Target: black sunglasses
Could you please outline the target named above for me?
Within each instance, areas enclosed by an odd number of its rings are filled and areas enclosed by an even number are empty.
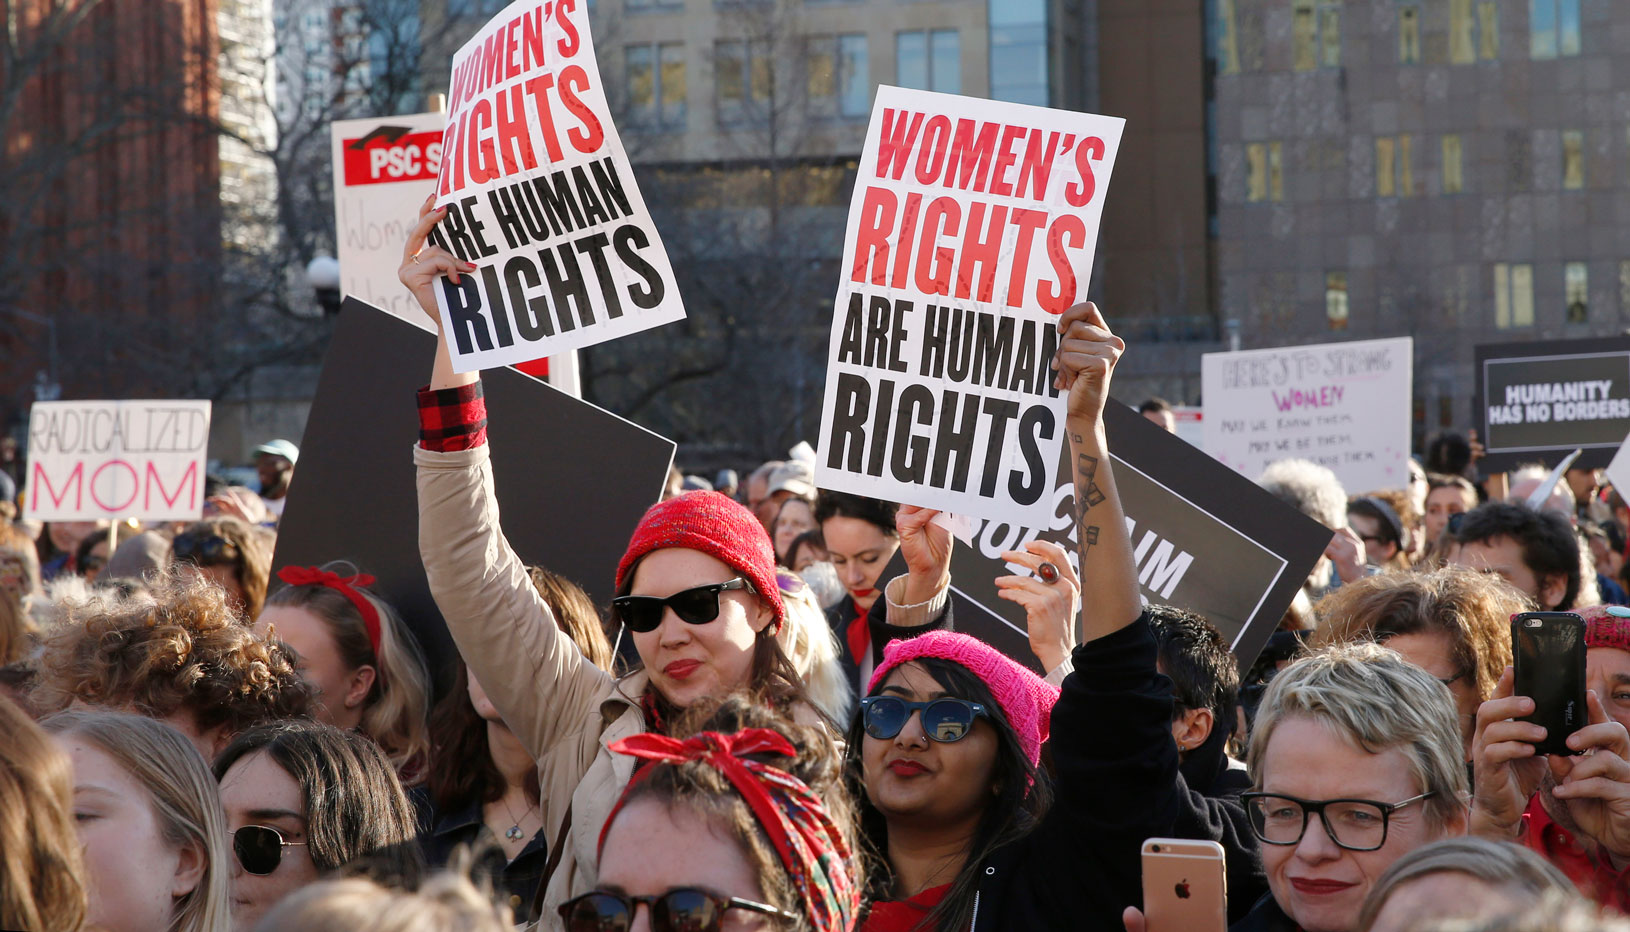
[[[798,916],[771,905],[732,897],[721,897],[700,889],[681,887],[650,896],[629,896],[599,891],[590,892],[566,901],[557,908],[567,932],[624,932],[631,928],[639,905],[644,904],[651,910],[651,929],[655,932],[718,932],[722,927],[725,914],[730,909],[743,909],[788,920],[797,920]]]
[[[305,846],[305,842],[287,842],[278,831],[267,826],[249,825],[232,832],[232,845],[234,853],[244,870],[254,875],[267,875],[273,873],[281,863],[282,849],[288,846]]]
[[[944,697],[924,702],[912,702],[893,696],[874,696],[860,699],[864,730],[869,736],[881,740],[892,739],[899,734],[914,712],[920,712],[923,731],[932,740],[943,743],[958,741],[971,731],[975,718],[982,717],[990,719],[985,707],[980,704],[956,698]]]
[[[236,546],[230,541],[215,535],[198,535],[185,533],[176,537],[173,542],[174,558],[179,561],[191,561],[201,565],[223,559],[235,559],[237,555]]]
[[[700,586],[678,592],[664,598],[648,596],[620,596],[612,599],[612,608],[618,619],[634,632],[644,633],[656,630],[660,625],[665,609],[671,607],[681,620],[692,625],[705,624],[717,619],[720,609],[720,593],[729,590],[751,590],[749,583],[740,576],[722,583]]]

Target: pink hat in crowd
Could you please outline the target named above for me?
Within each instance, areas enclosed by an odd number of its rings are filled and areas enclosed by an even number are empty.
[[[1047,683],[1030,670],[983,642],[966,634],[944,631],[931,631],[914,638],[892,641],[885,647],[883,660],[872,676],[866,692],[872,694],[892,669],[907,662],[930,657],[951,661],[964,667],[985,683],[1017,733],[1019,744],[1033,766],[1037,765],[1041,746],[1049,737],[1051,709],[1060,696],[1060,689]]]
[[[1574,610],[1586,621],[1585,640],[1588,648],[1608,647],[1630,652],[1630,608],[1618,606],[1591,606]]]

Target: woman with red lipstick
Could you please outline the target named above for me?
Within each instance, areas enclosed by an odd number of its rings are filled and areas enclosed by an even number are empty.
[[[847,593],[843,599],[827,610],[827,617],[842,648],[841,663],[857,689],[869,679],[885,644],[894,639],[912,637],[931,629],[950,628],[951,617],[948,597],[951,537],[943,528],[930,524],[938,511],[894,504],[847,493],[821,492],[814,511],[832,564]],[[910,572],[883,585],[880,576],[897,550],[902,552]]]
[[[1327,648],[1286,667],[1270,683],[1258,713],[1248,759],[1255,790],[1242,796],[1259,842],[1271,892],[1234,928],[1235,932],[1300,929],[1304,932],[1351,932],[1359,927],[1361,908],[1371,888],[1395,861],[1421,846],[1465,833],[1469,794],[1455,706],[1447,689],[1432,675],[1376,644],[1358,643]]]
[[[453,373],[443,332],[428,389],[420,393],[421,441],[414,454],[418,470],[421,552],[429,584],[461,654],[497,710],[538,764],[544,830],[550,833],[549,852],[560,855],[543,879],[542,915],[554,915],[559,904],[594,887],[598,871],[598,832],[634,771],[634,759],[608,750],[615,741],[647,731],[667,733],[680,712],[699,702],[744,690],[806,724],[821,721],[775,637],[786,617],[770,537],[750,510],[717,492],[690,492],[655,505],[643,516],[617,569],[613,614],[630,633],[642,667],[619,679],[592,664],[557,625],[502,532],[486,442],[486,414],[478,375]],[[471,268],[440,248],[424,246],[428,233],[444,214],[426,203],[406,246],[399,276],[439,328],[433,285],[444,274],[455,282]],[[948,534],[922,527],[934,513],[927,510],[910,532],[931,559],[914,561],[906,589],[921,602],[944,604],[948,577]]]
[[[1164,833],[1179,813],[1178,757],[1171,730],[1171,682],[1157,672],[1157,640],[1142,610],[1132,553],[1101,419],[1112,369],[1124,347],[1090,303],[1070,309],[1060,320],[1059,387],[1069,391],[1066,425],[1080,500],[1081,579],[1093,598],[1083,618],[1084,642],[1073,650],[1074,670],[1057,689],[986,644],[965,635],[940,631],[888,645],[849,737],[847,751],[866,836],[882,857],[868,884],[873,903],[861,932],[978,932],[1027,929],[1119,929],[1123,905],[1140,899],[1140,845],[1145,838]],[[1051,749],[1053,779],[1038,765],[1042,743]]]

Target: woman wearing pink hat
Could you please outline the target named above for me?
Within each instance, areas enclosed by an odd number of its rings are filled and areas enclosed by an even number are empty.
[[[445,335],[440,336],[430,387],[420,393],[421,441],[416,449],[422,554],[430,588],[464,659],[509,727],[537,760],[543,823],[551,838],[541,914],[553,917],[561,903],[594,887],[598,868],[597,840],[615,802],[634,771],[634,759],[609,750],[617,741],[648,731],[665,733],[680,712],[696,703],[743,690],[809,724],[820,720],[775,636],[787,615],[777,583],[773,546],[762,524],[743,506],[716,492],[688,492],[654,506],[645,514],[617,568],[614,613],[631,634],[643,668],[619,679],[591,664],[558,626],[502,533],[486,443],[486,414],[478,376],[452,372]],[[407,244],[399,276],[440,328],[432,286],[442,274],[455,283],[474,268],[424,240],[444,214],[427,201]],[[926,526],[934,511],[915,510],[916,529],[929,558],[910,553],[907,592],[930,594],[942,606],[949,579],[947,533]],[[890,624],[908,627],[933,620],[926,610],[921,620],[889,611]]]
[[[1141,900],[1140,845],[1145,838],[1166,833],[1178,810],[1178,757],[1171,735],[1171,683],[1156,671],[1156,640],[1142,613],[1132,553],[1104,439],[1102,415],[1111,370],[1125,345],[1110,333],[1093,304],[1071,308],[1060,320],[1059,383],[1070,391],[1066,427],[1077,472],[1083,589],[1089,594],[1084,643],[1073,651],[1074,671],[1059,690],[984,643],[962,634],[935,632],[887,645],[849,738],[848,753],[862,808],[862,824],[885,860],[869,883],[873,903],[862,932],[981,932],[1000,929],[1121,929],[1122,907]],[[1054,781],[1038,767],[1040,749],[1049,737]]]

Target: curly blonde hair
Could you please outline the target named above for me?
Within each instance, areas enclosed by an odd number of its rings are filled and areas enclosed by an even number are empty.
[[[1341,587],[1319,601],[1315,609],[1319,622],[1313,646],[1362,641],[1384,643],[1392,636],[1421,633],[1441,633],[1449,638],[1457,671],[1468,679],[1481,702],[1490,698],[1505,667],[1512,662],[1509,629],[1509,616],[1532,609],[1526,597],[1497,577],[1454,565],[1425,573],[1398,573],[1370,576]]]
[[[124,597],[105,591],[91,601],[67,605],[65,622],[48,637],[40,662],[41,676],[34,698],[43,711],[61,711],[75,701],[166,719],[187,712],[201,735],[220,727],[232,735],[260,723],[306,715],[310,693],[286,650],[254,633],[229,605],[225,591],[192,573],[179,573],[156,580],[148,593]]]

